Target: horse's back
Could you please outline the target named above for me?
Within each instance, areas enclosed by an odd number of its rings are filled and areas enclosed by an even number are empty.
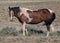
[[[46,9],[39,9],[35,11],[28,11],[30,10],[27,11],[31,17],[40,18],[45,19],[46,18],[50,18],[51,16],[50,12]]]

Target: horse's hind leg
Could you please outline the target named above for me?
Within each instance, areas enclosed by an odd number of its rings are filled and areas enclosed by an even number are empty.
[[[46,25],[47,29],[47,38],[49,36],[50,30],[50,25]]]
[[[47,38],[49,35],[50,31],[50,27],[51,23],[49,21],[45,21],[45,24],[47,28]]]
[[[47,38],[49,36],[50,30],[50,28],[53,32],[54,30],[54,26],[53,28],[52,22],[48,21],[45,21],[45,24],[47,28]]]
[[[50,25],[52,32],[54,32],[54,28],[53,24]]]
[[[54,28],[52,24],[48,25],[46,25],[47,29],[47,38],[49,36],[50,30],[51,29],[53,33],[54,29]]]

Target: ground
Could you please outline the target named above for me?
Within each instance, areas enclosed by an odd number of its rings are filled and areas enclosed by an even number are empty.
[[[8,14],[8,8],[10,6],[12,7],[12,6],[20,6],[20,7],[25,7],[25,8],[28,8],[33,10],[41,9],[41,8],[49,8],[52,9],[56,13],[56,18],[55,21],[52,24],[54,25],[55,31],[54,32],[51,32],[52,35],[51,35],[48,38],[46,38],[46,35],[43,34],[33,34],[29,36],[24,36],[22,34],[20,34],[18,36],[0,36],[0,43],[8,43],[9,42],[9,43],[40,43],[41,42],[41,43],[59,43],[60,42],[60,36],[59,33],[60,33],[60,1],[50,1],[50,2],[33,2],[33,3],[32,2],[27,3],[25,2],[25,3],[19,3],[19,2],[17,2],[15,3],[13,2],[13,3],[8,2],[8,3],[7,2],[6,3],[4,2],[4,3],[0,3],[0,30],[2,30],[4,28],[8,26],[10,26],[10,27],[15,27],[17,30],[20,30],[22,26],[21,23],[17,20],[17,18],[14,17],[14,21],[13,22],[10,22],[10,19]],[[46,32],[46,26],[44,26],[42,25],[44,22],[41,23],[40,24],[36,24],[36,25],[30,25],[29,24],[27,26],[30,29],[31,27],[32,29],[36,29],[36,30],[43,30],[44,32]],[[58,33],[57,31],[59,31]],[[56,32],[57,32],[57,33]]]

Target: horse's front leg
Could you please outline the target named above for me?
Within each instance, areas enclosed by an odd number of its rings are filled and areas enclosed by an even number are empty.
[[[28,30],[26,28],[26,35],[28,35]]]
[[[26,27],[26,22],[24,22],[23,25],[22,29],[23,27],[23,34],[25,37],[25,30],[26,32],[25,25]]]

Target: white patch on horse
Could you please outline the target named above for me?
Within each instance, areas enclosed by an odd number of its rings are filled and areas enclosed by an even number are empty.
[[[29,19],[29,22],[33,21],[32,20],[32,18],[30,18],[28,13],[27,10],[34,11],[26,8],[20,8],[21,11],[20,16],[23,14]]]
[[[47,9],[51,12],[49,13],[53,13],[54,11],[50,9]]]
[[[26,24],[24,21],[23,25],[22,29],[23,27],[23,34],[25,37],[25,30],[26,32],[25,28]]]
[[[13,11],[11,11],[11,20],[14,18],[12,17]]]

